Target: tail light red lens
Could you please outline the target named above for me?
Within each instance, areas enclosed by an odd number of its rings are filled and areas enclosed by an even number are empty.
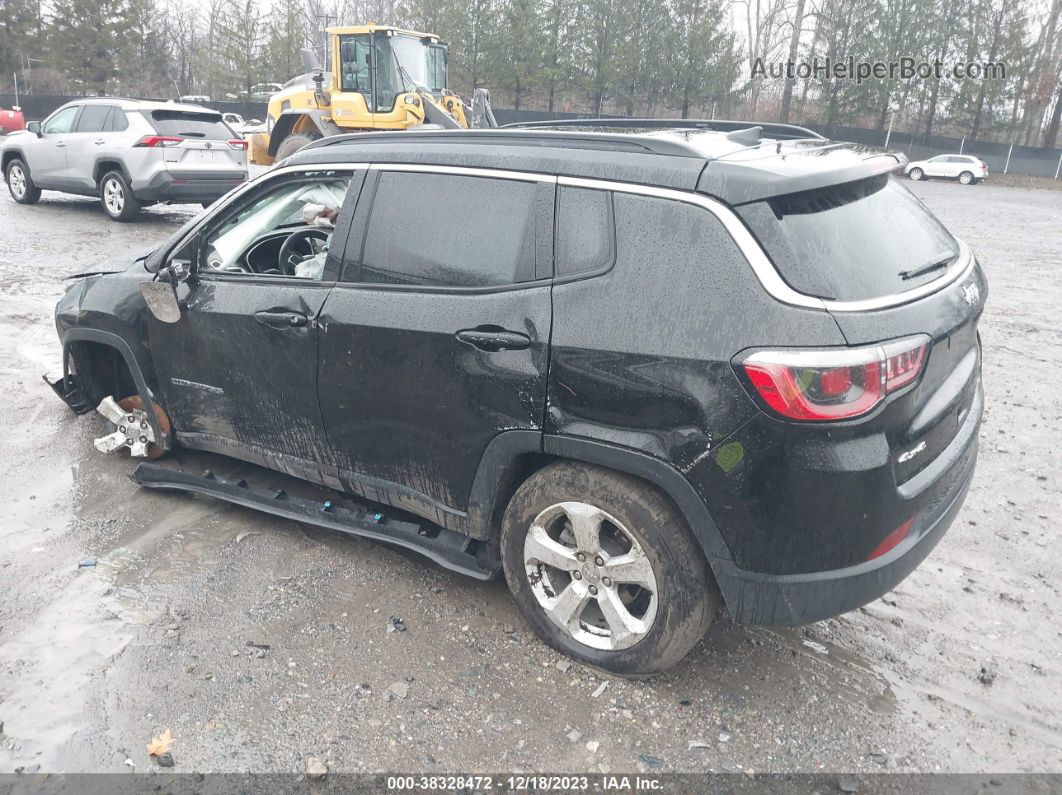
[[[229,146],[233,149],[240,150],[245,150],[248,148],[248,144],[246,140],[240,139],[233,139],[228,141]]]
[[[184,138],[177,137],[154,135],[148,135],[141,138],[134,146],[151,148],[160,147],[170,147],[178,145],[184,141]]]
[[[832,421],[853,418],[869,412],[888,395],[916,381],[924,367],[930,344],[929,336],[918,335],[882,345],[828,350],[791,350],[758,351],[737,360],[737,365],[768,407],[787,419],[811,421]]]
[[[885,380],[886,394],[898,390],[917,379],[923,367],[929,347],[928,342],[916,343],[909,339],[883,345],[883,350],[885,358]]]

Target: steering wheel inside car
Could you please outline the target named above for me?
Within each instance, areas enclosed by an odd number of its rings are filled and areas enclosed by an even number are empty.
[[[325,229],[312,227],[298,230],[289,235],[281,247],[278,256],[278,267],[281,274],[290,276],[295,274],[296,266],[306,257],[315,255],[323,249],[323,245],[330,239],[331,232]]]

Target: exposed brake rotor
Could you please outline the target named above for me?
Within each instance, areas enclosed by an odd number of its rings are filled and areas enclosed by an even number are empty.
[[[132,396],[116,402],[112,396],[106,396],[97,407],[97,412],[116,426],[116,430],[109,434],[96,439],[93,444],[97,450],[104,453],[111,453],[126,449],[132,457],[153,459],[159,457],[164,451],[159,444],[140,396]],[[169,433],[169,422],[164,412],[156,407],[156,417],[163,433]]]

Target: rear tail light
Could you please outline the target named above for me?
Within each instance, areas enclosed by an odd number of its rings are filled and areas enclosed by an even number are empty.
[[[245,150],[248,148],[248,144],[246,140],[240,139],[233,139],[228,141],[229,146],[233,149],[240,150]]]
[[[927,335],[918,335],[882,345],[828,350],[796,350],[788,349],[756,352],[738,359],[736,364],[768,407],[785,418],[797,420],[826,421],[848,419],[868,413],[888,395],[916,381],[924,367],[931,340]]]
[[[183,138],[157,135],[148,135],[143,137],[133,146],[150,148],[161,147],[171,147],[181,144],[184,140]]]

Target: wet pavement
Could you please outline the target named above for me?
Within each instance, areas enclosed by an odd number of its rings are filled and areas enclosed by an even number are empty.
[[[302,771],[312,755],[336,771],[939,771],[1062,771],[1062,559],[1055,552],[1058,540],[1062,357],[1062,192],[932,183],[912,187],[980,255],[992,289],[982,326],[987,403],[980,464],[966,504],[941,545],[898,590],[854,613],[796,630],[747,629],[721,617],[687,660],[665,676],[634,682],[609,678],[560,657],[537,640],[520,619],[503,583],[483,584],[446,572],[417,556],[206,499],[140,490],[129,480],[130,460],[96,453],[91,440],[106,429],[102,418],[72,415],[39,378],[44,371],[59,372],[60,357],[51,315],[65,276],[99,260],[138,250],[169,233],[198,207],[152,207],[136,224],[112,224],[93,201],[47,194],[36,207],[23,207],[0,195],[0,386],[5,402],[0,440],[0,724],[0,774],[16,769],[117,771],[155,769],[144,748],[152,737],[170,728],[177,771]],[[176,462],[189,468],[225,463],[181,451]],[[400,618],[405,631],[387,631]]]

